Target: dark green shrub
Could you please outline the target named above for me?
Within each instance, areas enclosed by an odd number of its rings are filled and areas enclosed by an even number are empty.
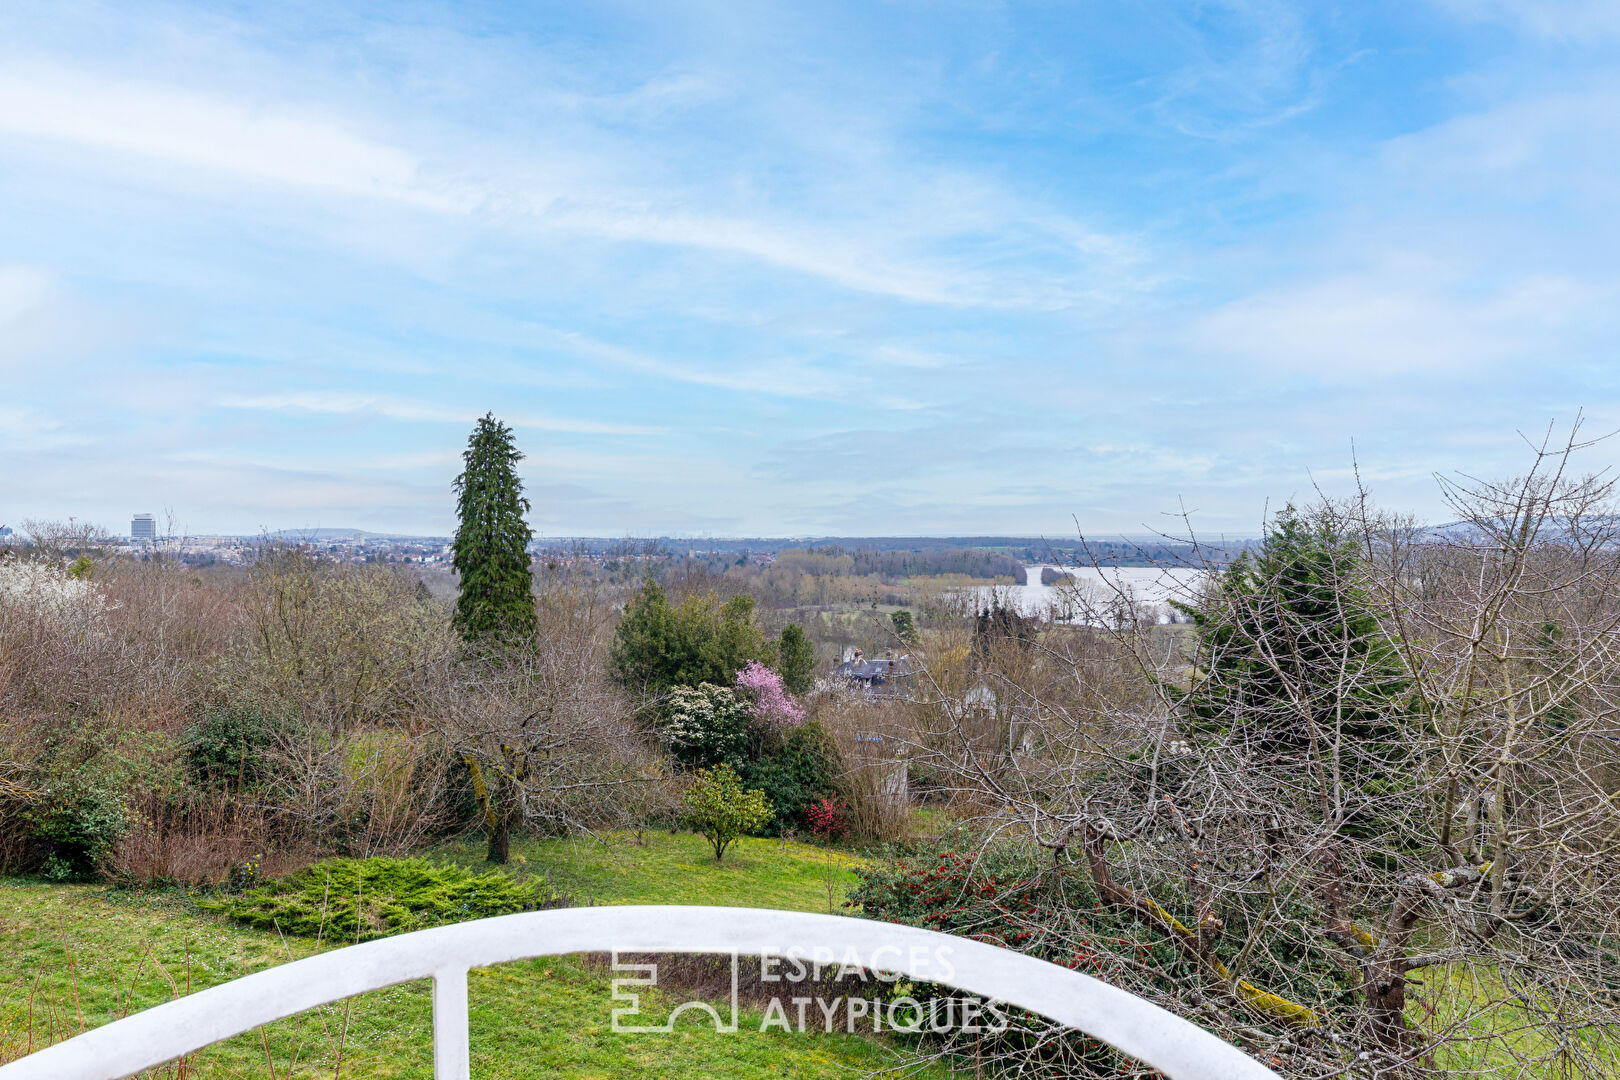
[[[81,774],[54,779],[44,789],[41,797],[28,806],[22,815],[31,840],[43,848],[43,873],[56,880],[83,880],[93,877],[101,860],[130,829],[130,816],[118,793],[111,784],[91,779]]]
[[[374,858],[362,859],[329,859],[237,896],[218,896],[198,900],[201,907],[255,927],[336,941],[363,941],[445,924],[521,912],[569,906],[569,898],[542,884],[519,880],[499,869],[477,874],[461,866],[433,864],[423,859]]]
[[[780,835],[783,830],[810,831],[805,810],[820,798],[834,794],[839,770],[837,750],[831,739],[819,723],[812,721],[787,732],[776,745],[768,748],[758,760],[747,762],[740,771],[748,787],[762,790],[775,808],[775,814],[761,831],[768,835]]]
[[[617,680],[652,699],[675,686],[696,686],[704,683],[730,687],[737,672],[753,659],[769,665],[775,661],[776,643],[767,638],[758,623],[753,596],[741,592],[724,599],[714,592],[689,596],[672,606],[663,588],[650,580],[628,603],[616,631],[610,660]]]
[[[227,787],[242,789],[251,788],[269,779],[274,770],[268,753],[295,727],[295,721],[255,704],[230,703],[210,706],[184,733],[184,746],[188,770],[199,787],[215,790]]]

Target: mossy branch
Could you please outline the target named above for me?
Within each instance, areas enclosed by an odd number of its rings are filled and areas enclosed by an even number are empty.
[[[1155,926],[1169,936],[1183,954],[1246,1006],[1270,1018],[1294,1027],[1317,1027],[1323,1019],[1314,1009],[1265,990],[1237,977],[1214,953],[1209,944],[1201,941],[1200,936],[1153,899],[1115,882],[1108,867],[1104,847],[1106,840],[1102,831],[1088,827],[1084,832],[1083,843],[1089,872],[1099,895],[1107,902],[1130,912],[1140,920]]]

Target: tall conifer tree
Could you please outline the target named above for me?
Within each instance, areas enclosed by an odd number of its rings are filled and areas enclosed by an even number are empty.
[[[459,523],[453,543],[453,565],[460,577],[460,592],[454,621],[459,631],[468,641],[517,639],[531,634],[535,623],[535,609],[527,544],[532,534],[524,518],[530,508],[514,466],[525,456],[516,448],[512,430],[489,414],[478,421],[464,453],[464,471],[454,482]]]

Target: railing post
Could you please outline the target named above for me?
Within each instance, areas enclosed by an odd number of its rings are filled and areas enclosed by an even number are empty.
[[[433,978],[433,1048],[435,1080],[470,1080],[470,1065],[467,966],[448,966],[435,972]]]

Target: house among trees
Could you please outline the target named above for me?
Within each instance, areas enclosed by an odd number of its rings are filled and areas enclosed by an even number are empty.
[[[851,658],[834,669],[833,675],[854,686],[858,686],[874,697],[899,698],[909,699],[913,672],[908,656],[896,657],[892,651],[886,651],[883,659],[864,659],[862,649],[856,648]]]

